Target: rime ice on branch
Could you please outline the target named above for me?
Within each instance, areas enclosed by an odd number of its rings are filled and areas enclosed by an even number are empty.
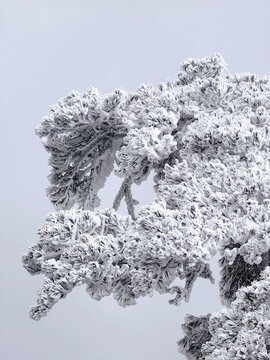
[[[198,318],[193,316],[187,316],[185,325],[183,326],[186,336],[178,342],[180,351],[190,360],[202,359],[207,360],[240,360],[244,359],[251,360],[269,360],[270,356],[270,267],[266,267],[258,281],[254,280],[250,286],[243,287],[237,291],[235,298],[231,305],[231,309],[225,309],[220,312]]]
[[[202,349],[203,359],[208,360],[229,360],[233,359],[238,360],[244,359],[259,360],[270,360],[270,267],[266,267],[258,280],[254,280],[250,286],[243,287],[237,291],[235,300],[232,302],[230,310],[225,309],[220,312],[211,315],[209,321],[209,330],[212,336],[210,341],[203,344]]]
[[[51,173],[48,195],[58,212],[49,215],[44,226],[39,232],[40,239],[23,257],[24,266],[31,274],[44,273],[46,281],[38,293],[37,306],[31,309],[31,318],[38,319],[46,314],[53,304],[68,294],[74,286],[85,284],[90,297],[98,300],[111,293],[121,306],[134,304],[139,296],[151,295],[153,291],[176,294],[170,302],[177,305],[184,299],[188,301],[192,286],[198,276],[213,280],[207,261],[218,251],[221,255],[220,263],[221,269],[220,292],[224,304],[233,306],[242,287],[254,286],[263,273],[267,277],[270,253],[270,82],[268,77],[260,78],[249,73],[232,75],[227,72],[225,63],[218,53],[199,60],[190,59],[183,63],[177,79],[156,86],[142,85],[131,94],[119,89],[108,95],[101,95],[93,88],[83,94],[73,92],[58,102],[36,130],[50,156]],[[210,359],[206,339],[212,331],[207,332],[206,317],[199,320],[189,317],[187,337],[180,341],[180,349],[191,359]],[[133,183],[141,184],[153,169],[155,176],[156,201],[142,207],[136,217],[131,189]],[[111,209],[92,212],[99,205],[98,192],[113,169],[123,180]],[[116,212],[122,200],[126,200],[129,216],[120,216]],[[184,288],[170,285],[178,277],[187,281]],[[225,349],[225,345],[211,339],[212,348]],[[269,343],[256,347],[264,354],[269,352]],[[247,323],[245,331],[253,331],[251,323]],[[198,340],[195,348],[188,336]],[[228,358],[221,352],[220,359]],[[234,352],[234,359],[241,353]]]

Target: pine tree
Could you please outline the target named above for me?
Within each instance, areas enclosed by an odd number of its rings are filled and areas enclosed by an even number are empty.
[[[179,343],[179,349],[189,359],[270,359],[269,313],[270,215],[270,79],[249,74],[230,74],[220,54],[215,54],[199,60],[189,59],[182,64],[177,79],[154,86],[142,85],[131,93],[116,89],[112,94],[101,95],[94,87],[81,94],[74,91],[53,106],[36,131],[50,155],[51,170],[48,196],[57,211],[49,215],[38,233],[40,240],[23,255],[23,265],[32,274],[44,273],[45,279],[42,287],[38,292],[37,305],[30,310],[30,316],[37,320],[44,316],[56,302],[67,295],[75,286],[85,284],[88,294],[96,300],[112,294],[121,307],[136,304],[136,298],[157,292],[174,294],[171,304],[179,305],[182,300],[188,301],[194,283],[199,276],[214,281],[208,262],[219,251],[221,265],[220,293],[223,303],[230,308],[219,313],[200,317],[189,315],[183,328],[187,335]],[[146,180],[152,170],[154,174],[156,199],[135,213],[131,186]],[[111,209],[95,210],[99,205],[98,193],[113,170],[123,181]],[[122,199],[127,203],[128,216],[116,214]],[[185,279],[185,287],[171,285],[176,278]]]

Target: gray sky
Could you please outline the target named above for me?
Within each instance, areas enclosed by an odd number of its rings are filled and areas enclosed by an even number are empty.
[[[99,88],[101,92],[109,92],[119,87],[131,91],[142,83],[156,83],[175,78],[181,62],[190,57],[203,57],[212,52],[221,52],[231,72],[251,72],[261,75],[270,74],[270,0],[166,0],[139,0],[133,1],[105,0],[0,0],[0,73],[1,159],[3,164],[0,180],[1,215],[0,219],[1,239],[0,264],[1,298],[0,358],[7,360],[72,360],[76,359],[111,360],[175,360],[184,358],[177,350],[176,342],[182,335],[180,327],[186,313],[200,315],[219,310],[218,282],[213,286],[206,280],[201,280],[196,283],[189,303],[176,308],[167,303],[170,296],[157,294],[153,297],[140,299],[137,305],[126,309],[119,307],[110,296],[97,303],[90,298],[82,287],[77,288],[54,307],[47,317],[38,322],[28,319],[28,307],[35,304],[36,292],[43,280],[42,276],[31,277],[23,268],[20,261],[22,253],[37,240],[36,231],[43,224],[45,216],[53,209],[45,195],[49,170],[47,163],[48,155],[33,132],[43,115],[47,114],[50,106],[72,89],[84,91],[91,85]],[[109,207],[121,181],[112,176],[102,193],[102,206]],[[134,190],[136,197],[142,204],[150,202],[154,197],[151,180]],[[218,277],[217,265],[213,259],[215,272]]]

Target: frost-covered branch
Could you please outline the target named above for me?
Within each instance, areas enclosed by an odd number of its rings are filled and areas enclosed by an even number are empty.
[[[221,312],[212,314],[209,320],[209,330],[211,334],[211,340],[202,345],[203,360],[229,360],[233,359],[238,360],[242,359],[259,360],[266,360],[270,358],[270,267],[267,267],[261,274],[260,279],[253,281],[251,285],[238,290],[236,294],[236,299],[232,302],[230,310],[222,310]]]
[[[176,299],[170,302],[179,305],[182,298],[188,299],[195,277],[200,276],[211,279],[211,273],[207,267],[200,259],[205,254],[194,247],[194,251],[188,251],[188,247],[181,247],[178,240],[179,228],[177,218],[173,221],[164,203],[155,203],[142,208],[135,223],[129,216],[120,216],[113,210],[98,211],[95,215],[92,211],[79,210],[61,211],[49,215],[45,225],[39,231],[40,241],[31,247],[23,257],[24,266],[31,274],[40,273],[45,274],[45,281],[38,293],[38,305],[31,310],[31,317],[37,319],[45,315],[56,302],[67,295],[75,286],[85,284],[88,292],[92,298],[99,300],[105,295],[113,294],[118,303],[123,306],[134,304],[139,296],[151,295],[155,290],[161,293],[176,293]],[[176,278],[186,279],[186,287],[182,289],[178,287],[169,287]],[[151,233],[153,237],[152,242],[148,241]],[[163,232],[166,226],[166,236]],[[186,266],[193,263],[193,267]]]
[[[124,92],[117,90],[112,94],[107,96],[101,96],[96,89],[91,88],[83,94],[74,91],[64,98],[59,100],[57,104],[51,108],[51,113],[45,117],[36,131],[43,141],[45,148],[51,155],[49,163],[53,167],[49,177],[51,185],[48,189],[48,196],[57,209],[68,209],[77,203],[81,208],[92,209],[99,205],[97,194],[98,190],[103,187],[106,179],[113,169],[113,165],[115,158],[115,153],[119,148],[123,138],[127,134],[127,129],[124,123],[124,117],[120,115],[128,100]]]

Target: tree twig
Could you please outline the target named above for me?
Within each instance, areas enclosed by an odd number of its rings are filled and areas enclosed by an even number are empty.
[[[112,207],[116,210],[118,210],[119,207],[122,199],[125,195],[125,189],[128,184],[132,181],[130,177],[126,177],[121,185],[121,186],[114,200],[113,205]]]
[[[131,184],[130,184],[128,185],[127,185],[124,191],[125,196],[125,200],[127,205],[128,212],[132,219],[135,220],[135,219],[134,203],[131,191]]]

